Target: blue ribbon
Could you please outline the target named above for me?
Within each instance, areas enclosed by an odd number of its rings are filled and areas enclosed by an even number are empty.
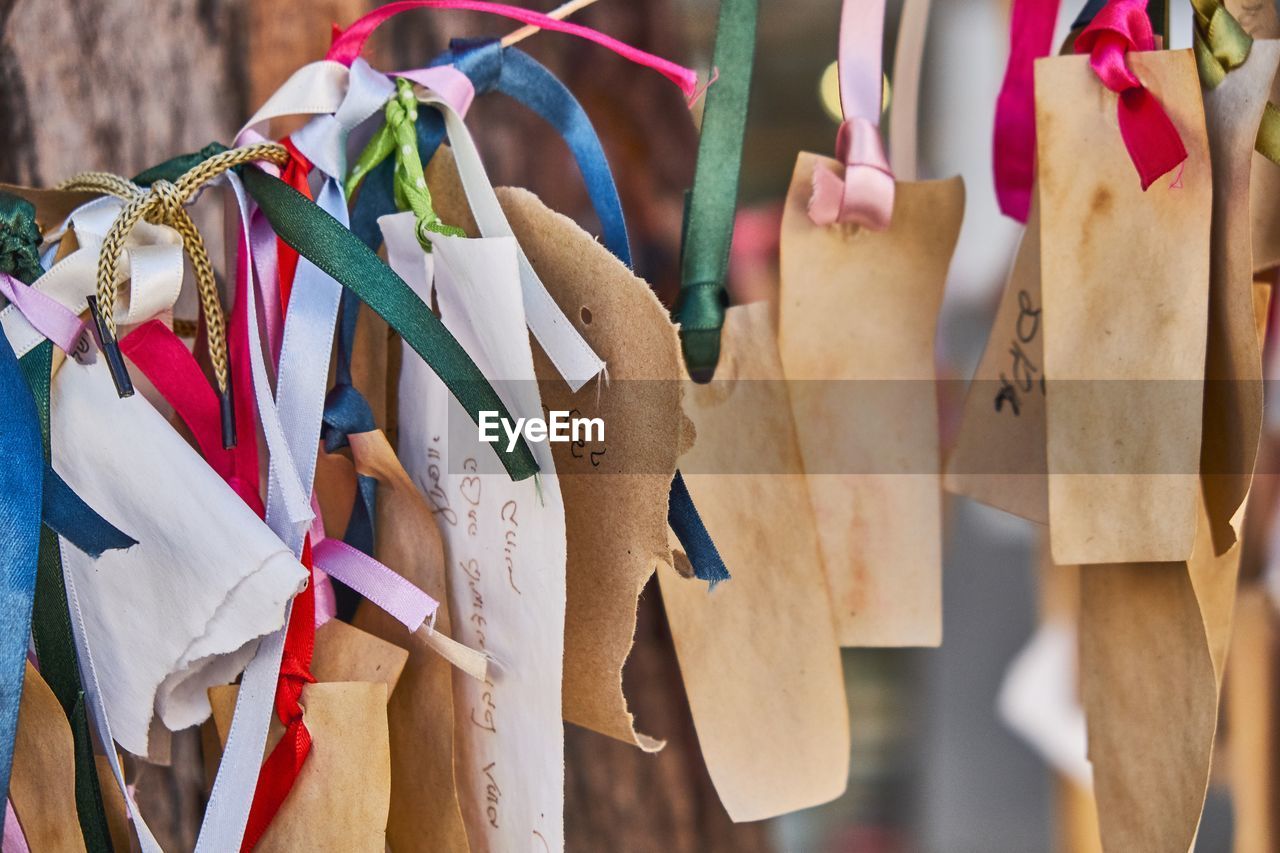
[[[40,473],[44,470],[43,445],[35,400],[7,337],[0,332],[0,459],[4,460],[0,468],[0,800],[7,797],[28,646],[37,567],[44,481]]]
[[[449,50],[434,59],[430,65],[452,64],[470,78],[478,96],[497,91],[528,107],[554,127],[568,145],[582,175],[593,208],[600,221],[603,244],[629,268],[633,266],[631,251],[622,207],[608,161],[590,119],[576,98],[549,70],[517,48],[502,48],[498,41],[453,40]],[[700,516],[678,470],[669,491],[668,522],[693,566],[696,577],[714,586],[730,576]],[[377,218],[394,209],[393,164],[386,160],[367,175],[352,210],[352,231],[375,251],[382,241]],[[326,429],[337,432],[355,416],[356,407],[345,388],[359,395],[350,385],[350,356],[359,301],[344,293],[342,331],[340,335],[335,391],[346,386],[335,398],[333,411],[326,405]],[[417,125],[419,153],[426,163],[444,140],[445,132],[442,117],[434,110],[420,110]],[[363,518],[372,519],[372,498],[363,496],[363,486],[353,516],[357,536],[373,539],[371,526],[366,534]],[[335,448],[345,445],[345,436],[335,439]],[[351,540],[349,526],[347,543],[361,547]]]

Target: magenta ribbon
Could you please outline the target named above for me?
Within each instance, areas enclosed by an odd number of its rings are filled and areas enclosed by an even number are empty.
[[[6,273],[0,272],[0,294],[16,307],[33,327],[65,352],[72,353],[84,327],[84,321],[64,305],[36,288],[21,281]]]
[[[1005,215],[1025,224],[1029,215],[1032,188],[1034,183],[1036,142],[1035,123],[1034,60],[1050,54],[1060,0],[1014,0],[1011,16],[1009,55],[1004,78],[996,105],[993,147],[993,164],[996,193],[1000,208]]]
[[[845,166],[842,177],[825,168],[815,169],[808,213],[813,224],[824,226],[840,223],[856,224],[874,230],[886,229],[891,220],[895,196],[895,181],[878,131],[883,99],[882,43],[884,26],[884,0],[845,0],[842,7],[838,64],[841,106],[844,119],[837,134],[836,155]]]
[[[1186,160],[1187,153],[1176,128],[1161,105],[1128,66],[1125,56],[1131,51],[1147,51],[1155,49],[1154,35],[1146,10],[1148,0],[1110,0],[1075,41],[1075,50],[1079,53],[1089,52],[1091,66],[1106,88],[1118,94],[1118,118],[1122,139],[1139,174],[1143,190]]]
[[[342,31],[337,31],[325,58],[349,66],[361,53],[372,32],[385,21],[403,12],[418,9],[445,9],[482,12],[509,18],[546,30],[580,37],[601,45],[628,60],[658,72],[681,88],[687,99],[692,99],[697,91],[697,77],[694,71],[655,55],[633,47],[588,27],[566,21],[561,21],[525,8],[482,0],[399,0],[376,8]]]

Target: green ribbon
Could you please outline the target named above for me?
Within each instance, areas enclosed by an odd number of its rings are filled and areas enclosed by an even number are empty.
[[[1228,74],[1246,62],[1254,40],[1220,0],[1190,0],[1194,13],[1194,50],[1202,86],[1210,90],[1221,84]],[[1280,165],[1280,110],[1269,101],[1265,108],[1255,145],[1256,150],[1274,163]]]
[[[396,94],[386,103],[384,124],[367,143],[344,183],[346,197],[351,198],[362,180],[387,157],[394,155],[393,191],[395,204],[399,210],[413,212],[417,222],[417,237],[424,250],[431,251],[430,232],[462,237],[467,236],[463,229],[443,223],[434,209],[418,147],[416,124],[418,116],[418,101],[412,85],[407,79],[396,78]]]
[[[681,262],[681,288],[673,313],[679,325],[684,357],[691,376],[700,380],[709,379],[719,361],[721,332],[727,301],[724,289],[732,238],[756,36],[757,0],[722,0],[713,55],[713,78],[707,90],[693,186],[686,199]]]
[[[497,412],[500,418],[515,422],[504,403],[464,349],[408,285],[346,227],[288,184],[254,167],[237,168],[247,190],[267,218],[278,237],[322,271],[356,294],[360,299],[386,321],[427,363],[477,424],[482,410]],[[195,154],[182,155],[137,175],[134,182],[142,184],[161,179],[173,180],[209,156],[228,149],[215,142]],[[513,480],[523,480],[538,473],[538,466],[523,436],[511,452],[499,442],[492,447]]]

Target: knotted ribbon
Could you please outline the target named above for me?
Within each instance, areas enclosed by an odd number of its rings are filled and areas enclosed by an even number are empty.
[[[821,226],[844,223],[880,230],[887,228],[892,216],[895,194],[895,180],[878,130],[883,100],[882,42],[884,25],[884,0],[844,0],[841,17],[838,69],[840,97],[843,119],[837,134],[836,157],[844,163],[843,178],[824,168],[815,170],[808,214],[814,224]]]
[[[1207,89],[1217,88],[1228,73],[1244,64],[1252,48],[1253,39],[1220,0],[1191,0],[1194,13],[1194,47],[1201,83]],[[1280,166],[1280,109],[1270,100],[1265,106],[1256,141],[1256,150]]]
[[[1147,190],[1154,182],[1186,160],[1187,153],[1176,128],[1159,102],[1128,66],[1126,56],[1131,51],[1149,51],[1155,48],[1154,35],[1146,10],[1147,0],[1110,0],[1075,41],[1075,51],[1090,54],[1090,65],[1105,87],[1119,95],[1117,107],[1119,125],[1123,141],[1138,172],[1143,190]]]
[[[1010,26],[1010,50],[1003,83],[997,99],[993,143],[993,166],[996,194],[1002,213],[1024,224],[1029,215],[1032,188],[1034,183],[1036,142],[1035,123],[1034,60],[1050,54],[1060,0],[1014,0]]]

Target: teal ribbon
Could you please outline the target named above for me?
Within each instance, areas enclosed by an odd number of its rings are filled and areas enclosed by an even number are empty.
[[[719,360],[721,335],[727,302],[725,287],[735,216],[756,35],[757,0],[722,0],[713,55],[713,81],[707,90],[693,186],[686,199],[681,260],[681,288],[673,313],[679,326],[686,364],[694,380],[709,381]]]

